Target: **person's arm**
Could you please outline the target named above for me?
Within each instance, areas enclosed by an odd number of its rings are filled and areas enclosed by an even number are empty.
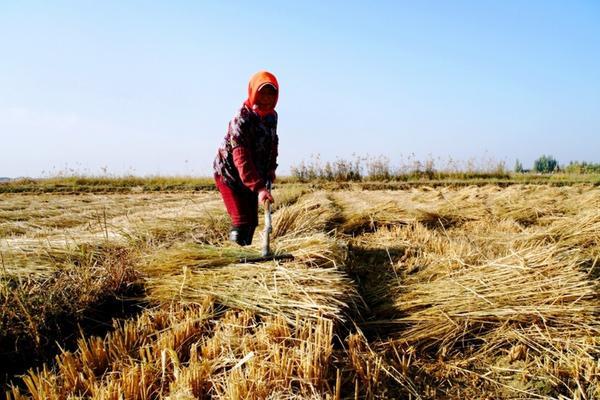
[[[274,182],[276,178],[276,174],[275,172],[278,165],[277,163],[278,151],[278,137],[276,133],[275,135],[272,144],[271,150],[270,163],[270,164],[267,176],[271,182]]]
[[[254,192],[258,193],[265,188],[265,182],[260,177],[253,161],[249,143],[247,143],[248,137],[248,125],[249,121],[244,109],[242,109],[239,115],[233,118],[230,123],[228,129],[234,164],[244,185]]]
[[[250,150],[242,146],[238,146],[233,149],[233,156],[234,164],[238,171],[243,184],[251,190],[257,193],[266,186],[264,180],[260,178],[255,165],[252,159],[252,155]]]
[[[274,182],[276,178],[276,174],[275,172],[278,165],[277,163],[278,151],[278,141],[279,141],[277,133],[278,116],[275,111],[274,131],[273,138],[271,145],[270,160],[270,164],[267,172],[267,176],[270,181]]]
[[[273,203],[275,201],[266,186],[265,181],[260,178],[252,159],[250,151],[246,148],[238,145],[233,151],[234,163],[239,173],[244,185],[254,192],[258,194],[258,199],[261,204]]]

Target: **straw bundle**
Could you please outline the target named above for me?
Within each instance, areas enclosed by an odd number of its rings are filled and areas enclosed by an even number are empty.
[[[322,191],[302,197],[299,202],[286,207],[282,207],[273,215],[273,226],[272,237],[275,238],[291,234],[299,236],[317,232],[321,232],[329,229],[333,221],[337,220],[338,214],[331,200]]]
[[[156,245],[184,240],[192,240],[198,243],[215,244],[220,243],[226,240],[226,233],[230,225],[229,217],[223,212],[205,213],[202,217],[194,216],[186,216],[169,218],[161,217],[154,218],[138,222],[130,228],[123,231],[123,234],[135,243],[142,243],[148,245]]]
[[[147,278],[148,298],[164,303],[174,301],[185,303],[201,302],[209,296],[216,298],[219,303],[233,308],[253,311],[263,315],[283,315],[288,323],[295,324],[297,314],[306,319],[326,318],[338,321],[344,320],[344,314],[354,302],[357,295],[351,280],[340,271],[334,268],[311,268],[299,263],[288,263],[281,265],[274,263],[261,264],[233,264],[207,269],[186,269],[182,275],[159,276]]]
[[[435,199],[431,199],[424,201],[418,201],[418,197],[413,198],[417,203],[414,207],[414,211],[415,219],[425,225],[431,228],[440,228],[444,229],[460,226],[471,221],[477,221],[489,219],[491,217],[491,213],[486,204],[487,200],[491,194],[486,190],[474,187],[468,187],[457,191],[445,188],[437,191],[438,194]]]
[[[47,277],[58,270],[72,264],[78,265],[88,261],[91,255],[101,252],[103,247],[126,247],[138,250],[142,248],[167,244],[179,239],[186,239],[204,243],[212,243],[221,242],[224,238],[228,221],[222,209],[216,210],[217,204],[214,200],[214,195],[199,196],[201,201],[206,201],[200,207],[187,197],[169,195],[127,196],[120,195],[108,196],[85,195],[79,196],[32,197],[31,204],[18,204],[19,211],[26,211],[22,217],[29,224],[35,224],[35,229],[27,229],[24,235],[0,239],[0,252],[4,259],[3,272],[12,276]],[[47,215],[53,216],[55,212],[62,218],[76,218],[80,222],[69,229],[45,229],[43,221]],[[123,198],[125,206],[114,200]]]
[[[515,390],[531,396],[539,392],[542,382],[547,393],[570,392],[572,397],[589,396],[600,389],[597,360],[600,355],[600,325],[597,320],[597,282],[591,281],[583,268],[587,261],[577,249],[565,250],[557,246],[527,248],[480,265],[464,265],[459,268],[449,268],[444,272],[430,273],[428,267],[411,275],[399,289],[405,291],[396,298],[396,311],[402,315],[395,321],[402,324],[402,331],[395,343],[416,348],[420,352],[446,360],[447,375],[438,379],[446,379],[458,372],[468,381],[476,377],[502,392],[499,397],[514,395]],[[439,374],[442,369],[429,364],[424,356],[417,362],[423,369],[431,368],[432,373]],[[501,383],[521,375],[527,384],[520,389],[518,385]]]
[[[308,266],[321,267],[342,267],[347,259],[347,246],[344,241],[337,239],[323,233],[316,233],[304,236],[297,236],[293,233],[279,238],[274,243],[274,254],[293,254],[294,260]]]
[[[97,320],[102,320],[102,310],[107,309],[106,304],[125,295],[130,295],[137,289],[138,275],[133,268],[133,260],[136,256],[127,249],[119,248],[106,248],[96,253],[82,253],[78,264],[65,265],[54,273],[42,278],[38,276],[22,277],[0,276],[0,340],[2,356],[9,360],[14,359],[14,363],[4,362],[0,364],[0,370],[4,373],[9,371],[21,362],[28,362],[27,358],[46,354],[57,350],[66,335],[78,331],[78,324],[89,325],[90,314]],[[130,302],[125,302],[122,309],[125,310]]]
[[[534,245],[541,246],[547,244],[554,245],[564,249],[571,249],[578,248],[582,250],[596,249],[600,248],[600,208],[596,209],[584,210],[576,216],[572,217],[563,217],[554,219],[553,223],[538,232],[528,235],[521,235],[516,241],[519,245],[528,246]]]
[[[469,194],[466,200],[454,193],[446,190],[433,190],[428,192],[419,191],[411,193],[404,193],[376,192],[358,196],[351,192],[336,193],[333,198],[341,204],[344,221],[341,228],[344,233],[357,235],[366,232],[373,232],[383,227],[390,227],[408,225],[417,221],[431,228],[445,228],[460,225],[466,222],[480,219],[486,217],[489,213],[486,209],[481,207],[481,201]]]
[[[0,248],[0,278],[15,279],[19,278],[34,279],[47,279],[62,270],[74,267],[92,266],[102,263],[105,258],[117,252],[123,251],[125,247],[115,243],[108,242],[86,243],[55,243],[39,240],[34,240],[17,247]]]
[[[355,210],[345,213],[345,220],[341,227],[342,232],[349,234],[359,234],[365,232],[372,232],[382,227],[388,227],[407,224],[413,221],[406,210],[400,207],[395,202],[388,202],[374,206],[370,206],[364,209],[359,210]]]
[[[282,187],[278,187],[273,190],[273,195],[276,200],[275,204],[273,206],[273,210],[292,205],[298,202],[303,196],[309,192],[308,188],[303,185],[286,185]]]
[[[426,348],[431,346],[452,348],[460,342],[468,341],[486,332],[508,324],[525,324],[568,325],[590,321],[596,309],[593,300],[595,296],[593,283],[588,281],[574,259],[551,248],[541,250],[533,248],[482,265],[469,267],[428,282],[412,284],[396,302],[398,310],[406,315],[399,320],[412,325],[403,333],[403,341],[418,343]]]
[[[550,216],[564,215],[572,210],[569,194],[564,192],[564,189],[552,189],[541,187],[518,187],[506,188],[506,189],[492,197],[490,207],[494,215],[501,219],[511,219],[524,226],[538,225],[543,222],[543,219]]]
[[[205,245],[194,243],[184,242],[176,244],[167,249],[161,249],[147,256],[145,260],[138,267],[143,273],[151,277],[157,277],[182,273],[185,268],[190,268],[194,269],[223,266],[240,262],[241,259],[261,256],[259,252],[252,248],[242,248],[238,246],[231,245],[217,246]]]

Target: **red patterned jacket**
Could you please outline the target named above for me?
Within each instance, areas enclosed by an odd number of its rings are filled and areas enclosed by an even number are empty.
[[[234,190],[247,188],[254,192],[258,192],[265,187],[267,180],[274,181],[278,152],[277,115],[275,111],[261,118],[257,113],[244,104],[230,122],[224,140],[218,150],[213,166],[215,175],[221,176],[224,182]]]

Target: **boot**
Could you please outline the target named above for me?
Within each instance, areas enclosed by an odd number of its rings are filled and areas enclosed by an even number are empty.
[[[256,225],[251,225],[247,227],[245,241],[246,245],[250,245],[252,244],[253,236],[255,231]]]
[[[246,246],[251,244],[254,231],[255,227],[246,225],[242,225],[237,227],[232,225],[229,236],[229,240],[236,243],[241,246]]]
[[[229,240],[240,245],[241,245],[242,235],[243,237],[242,232],[241,232],[239,227],[232,226],[229,233]]]

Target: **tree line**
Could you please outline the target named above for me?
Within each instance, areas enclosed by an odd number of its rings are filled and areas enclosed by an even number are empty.
[[[382,156],[373,157],[353,155],[351,159],[338,158],[333,161],[322,161],[318,155],[313,155],[309,161],[302,160],[299,164],[291,166],[291,174],[293,178],[305,182],[317,180],[345,182],[366,180],[383,181],[391,180],[402,181],[429,179],[510,179],[511,172],[524,174],[531,173],[551,174],[556,173],[585,174],[600,174],[600,163],[573,161],[563,167],[552,155],[542,155],[535,160],[530,168],[525,168],[520,160],[516,160],[513,170],[508,169],[504,161],[498,161],[492,158],[484,158],[480,160],[471,159],[464,162],[454,160],[429,157],[424,161],[417,160],[413,155],[403,160],[397,165],[393,166],[388,157]]]

